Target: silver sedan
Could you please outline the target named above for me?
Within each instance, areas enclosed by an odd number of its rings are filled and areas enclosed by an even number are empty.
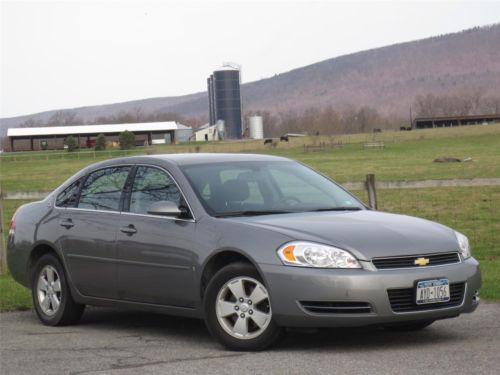
[[[286,327],[339,327],[377,325],[394,330],[421,330],[434,321],[473,312],[478,304],[481,279],[478,263],[471,255],[468,239],[464,235],[437,223],[417,218],[371,210],[335,182],[304,165],[284,158],[258,155],[228,154],[179,154],[115,159],[91,165],[70,178],[44,200],[22,206],[15,214],[9,231],[8,260],[11,273],[17,281],[32,290],[35,310],[43,324],[55,326],[77,323],[87,305],[123,307],[204,319],[214,338],[227,347],[236,350],[260,350],[276,342]]]

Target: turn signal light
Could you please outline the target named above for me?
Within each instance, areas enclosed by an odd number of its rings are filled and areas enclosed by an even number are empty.
[[[286,247],[282,250],[282,254],[288,261],[292,262],[295,262],[296,260],[294,253],[295,246],[293,245],[291,245]]]

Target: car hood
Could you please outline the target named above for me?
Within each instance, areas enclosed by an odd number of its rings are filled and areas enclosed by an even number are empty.
[[[302,240],[313,241],[338,247],[350,251],[360,259],[370,259],[376,257],[425,254],[452,251],[458,251],[458,244],[453,230],[440,224],[426,220],[414,217],[367,210],[351,212],[311,212],[234,218],[230,219],[252,226],[263,228],[284,234],[292,240]]]

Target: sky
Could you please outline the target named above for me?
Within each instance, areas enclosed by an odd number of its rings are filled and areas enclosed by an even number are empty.
[[[500,22],[500,1],[362,1],[300,1],[288,0],[214,1],[210,0],[142,1],[1,1],[0,69],[0,117],[11,117],[49,110],[103,104],[154,97],[185,95],[206,90],[206,77],[224,62],[235,62],[242,65],[242,82],[254,81],[330,58],[371,48],[443,34]]]

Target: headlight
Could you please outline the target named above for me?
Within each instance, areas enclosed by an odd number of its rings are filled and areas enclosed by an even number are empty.
[[[455,231],[455,233],[459,247],[459,251],[462,256],[463,259],[467,259],[471,256],[470,247],[468,238],[464,235],[460,233]]]
[[[333,247],[319,244],[306,242],[291,242],[278,249],[278,254],[284,265],[306,267],[331,268],[361,268],[360,263],[347,251]]]

